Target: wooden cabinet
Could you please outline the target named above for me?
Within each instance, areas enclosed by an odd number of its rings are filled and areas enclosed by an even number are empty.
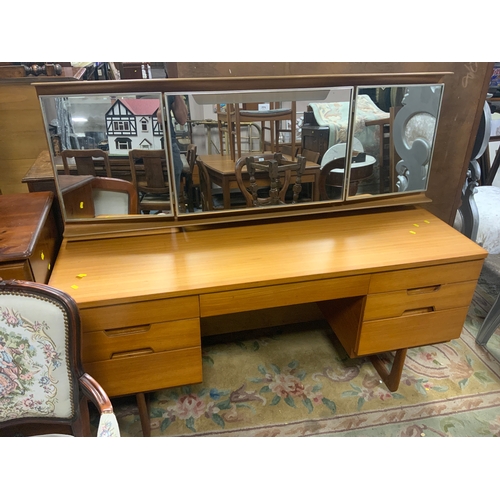
[[[367,297],[356,297],[343,299],[341,303],[334,301],[328,301],[321,304],[321,308],[346,351],[352,357],[362,356],[447,341],[457,338],[460,334],[482,265],[482,261],[474,261],[371,274]]]
[[[321,162],[322,157],[329,147],[329,134],[330,132],[329,127],[324,126],[304,125],[302,128],[302,148],[321,153],[317,162]]]
[[[53,194],[48,192],[4,195],[0,196],[0,276],[4,279],[16,279],[48,283],[56,258],[61,239],[53,209]]]
[[[82,360],[86,371],[101,383],[106,392],[111,396],[144,392],[168,387],[198,383],[202,381],[200,327],[198,297],[177,298],[145,301],[110,306],[82,309]]]

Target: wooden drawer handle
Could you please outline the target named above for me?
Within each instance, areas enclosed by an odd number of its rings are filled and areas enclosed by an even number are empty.
[[[127,357],[131,357],[141,355],[150,354],[154,353],[153,349],[149,348],[143,348],[145,349],[140,349],[115,353],[112,354],[111,359],[115,359]]]
[[[431,285],[431,286],[415,288],[408,289],[407,292],[408,295],[415,295],[419,294],[432,293],[437,291],[441,289],[441,285]]]
[[[147,325],[138,325],[130,327],[122,328],[110,329],[104,330],[105,335],[111,337],[125,335],[142,334],[148,332],[152,326],[149,324]]]
[[[434,311],[435,310],[434,306],[431,306],[427,307],[423,307],[405,310],[402,314],[402,316],[412,315],[429,313]]]

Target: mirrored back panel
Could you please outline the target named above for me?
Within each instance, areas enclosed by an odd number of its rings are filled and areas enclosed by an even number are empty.
[[[161,215],[161,220],[177,225],[229,220],[263,218],[406,203],[403,194],[422,193],[427,187],[444,85],[437,83],[442,75],[416,74],[403,75],[383,74],[379,75],[335,75],[316,77],[297,77],[206,79],[182,79],[64,84],[37,84],[59,197],[67,222],[113,219],[131,221]]]

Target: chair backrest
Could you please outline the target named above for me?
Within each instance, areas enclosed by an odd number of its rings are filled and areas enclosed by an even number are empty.
[[[80,339],[81,325],[78,307],[72,298],[63,292],[43,284],[20,281],[4,281],[0,281],[0,428],[23,424],[64,424],[70,426],[76,435],[89,435],[88,408],[82,407],[88,403],[83,396],[95,390],[95,395],[103,401],[99,410],[112,415],[112,405],[102,388],[88,375],[84,373],[80,358]]]
[[[331,199],[328,194],[327,189],[327,185],[331,185],[337,187],[342,187],[344,179],[345,165],[345,157],[340,157],[330,161],[321,167],[320,172],[318,179],[318,185],[316,188],[318,189],[320,200],[326,200]],[[339,174],[339,180],[328,183],[328,179],[331,174],[333,170],[337,170]]]
[[[190,173],[191,175],[193,174],[193,170],[196,164],[197,146],[193,144],[189,144],[187,148],[186,155],[186,160],[188,164]]]
[[[92,181],[92,195],[94,206],[94,210],[95,216],[104,215],[138,214],[138,201],[137,190],[131,182],[121,179],[102,177],[95,177]]]
[[[280,147],[280,149],[282,154],[285,155],[295,158],[298,152],[298,147],[295,147],[292,155],[292,150],[291,145],[284,145]],[[306,157],[306,160],[308,160],[307,156],[303,154],[301,155]]]
[[[251,207],[260,206],[283,204],[285,203],[285,197],[293,175],[295,176],[292,203],[297,203],[300,192],[302,188],[301,183],[301,178],[305,170],[306,161],[304,157],[298,156],[296,162],[284,160],[280,153],[274,153],[240,158],[236,163],[235,168],[235,172],[236,180],[240,189],[246,200],[247,206]],[[267,184],[269,187],[269,192],[267,197],[259,197],[259,189],[265,188]],[[249,180],[245,182],[242,171],[244,166],[246,168]],[[266,172],[267,174],[265,179],[257,178],[259,171]]]
[[[204,211],[209,211],[214,210],[213,197],[211,180],[205,165],[201,160],[196,160],[196,164],[198,168],[199,173],[200,185],[200,194],[202,209]]]
[[[306,161],[309,161],[314,163],[318,163],[320,154],[320,152],[307,149],[302,149],[300,154],[306,158]]]
[[[74,158],[77,172],[78,175],[90,175],[97,176],[94,159],[102,158],[104,161],[105,172],[107,177],[112,177],[112,176],[108,153],[105,151],[98,149],[80,150],[68,149],[61,151],[61,155],[65,174],[70,175],[70,168],[68,162],[68,158]]]
[[[129,151],[129,161],[131,172],[132,181],[139,191],[144,191],[150,193],[168,193],[169,191],[167,174],[164,169],[166,158],[165,150],[150,150],[134,149]],[[137,177],[137,168],[140,164],[143,168],[145,177],[145,183],[139,183]]]

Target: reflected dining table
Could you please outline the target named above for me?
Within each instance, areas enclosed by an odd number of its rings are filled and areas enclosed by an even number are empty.
[[[235,168],[235,161],[231,159],[229,155],[200,155],[199,159],[203,162],[206,167],[212,183],[222,188],[224,209],[231,209],[231,204],[230,194],[232,189],[239,189],[236,179]],[[313,185],[312,190],[312,197],[314,201],[319,201],[319,191],[317,188],[317,182],[320,172],[320,165],[307,160],[305,173],[302,177],[302,184],[310,183]],[[291,158],[286,155],[282,155],[286,160]],[[291,182],[294,182],[295,175],[293,173]]]

